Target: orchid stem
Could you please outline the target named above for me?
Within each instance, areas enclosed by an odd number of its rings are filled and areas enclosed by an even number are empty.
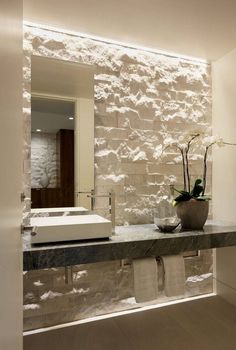
[[[188,190],[189,194],[190,192],[190,188],[191,186],[190,181],[189,166],[188,158],[188,154],[190,147],[191,143],[195,138],[200,136],[200,134],[196,134],[192,136],[192,137],[187,144],[186,153],[185,152],[186,158],[186,171],[188,184],[187,182]]]
[[[206,186],[206,182],[207,166],[207,158],[209,146],[207,147],[206,148],[204,156],[204,164],[203,179],[203,189],[202,194],[204,197]]]
[[[179,148],[180,152],[181,152],[182,160],[183,173],[184,185],[184,190],[185,192],[187,188],[186,187],[186,167],[184,154],[184,150],[181,148]]]
[[[206,183],[207,167],[207,160],[208,152],[209,148],[215,144],[217,142],[212,142],[214,143],[209,144],[206,148],[204,156],[204,163],[203,178],[203,189],[202,196],[204,196],[206,187]]]

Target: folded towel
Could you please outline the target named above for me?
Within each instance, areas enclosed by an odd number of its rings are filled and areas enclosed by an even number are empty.
[[[149,257],[151,258],[135,259],[133,261],[134,285],[134,295],[137,302],[145,302],[153,300],[157,298],[158,292],[158,285],[157,281],[158,277],[158,272],[156,258]]]
[[[162,262],[164,267],[164,288],[166,296],[170,297],[173,296],[181,295],[185,293],[185,269],[184,260],[182,255],[172,255],[168,256],[165,256],[161,257]]]

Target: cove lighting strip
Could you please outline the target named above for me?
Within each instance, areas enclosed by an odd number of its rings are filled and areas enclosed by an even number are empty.
[[[178,54],[173,52],[166,51],[161,49],[156,49],[124,42],[117,41],[112,39],[87,34],[62,28],[55,27],[43,24],[36,23],[28,21],[24,20],[26,21],[23,21],[23,25],[30,27],[47,30],[49,31],[81,37],[108,44],[111,44],[121,46],[127,48],[139,50],[144,51],[155,54],[159,54],[164,55],[170,57],[179,58],[193,62],[198,63],[203,63],[208,65],[211,64],[207,60],[190,56]]]
[[[201,299],[215,297],[217,293],[207,293],[209,294],[204,294],[196,296],[184,298],[185,299],[179,299],[158,304],[153,304],[148,306],[138,307],[134,309],[130,309],[116,312],[84,319],[70,322],[62,324],[51,326],[43,328],[40,328],[23,332],[23,336],[26,336],[35,334],[40,333],[49,332],[53,330],[66,328],[72,326],[89,323],[112,318],[141,312],[151,310],[162,308],[173,305],[189,302]]]

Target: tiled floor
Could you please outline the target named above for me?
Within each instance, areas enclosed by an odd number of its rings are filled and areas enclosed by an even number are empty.
[[[92,322],[55,330],[47,332],[30,335],[24,337],[24,350],[107,350],[200,350],[232,350],[236,349],[236,308],[217,296],[211,297],[150,310],[121,316]]]

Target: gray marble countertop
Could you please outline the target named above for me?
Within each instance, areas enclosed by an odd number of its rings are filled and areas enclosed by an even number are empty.
[[[159,232],[154,225],[142,225],[120,226],[116,227],[116,233],[108,240],[62,242],[56,244],[30,245],[30,236],[24,235],[23,263],[25,271],[38,269],[67,266],[113,260],[127,259],[176,254],[186,251],[215,248],[231,246],[236,245],[236,224],[208,221],[203,231],[183,231],[177,230],[173,233],[168,234]]]

